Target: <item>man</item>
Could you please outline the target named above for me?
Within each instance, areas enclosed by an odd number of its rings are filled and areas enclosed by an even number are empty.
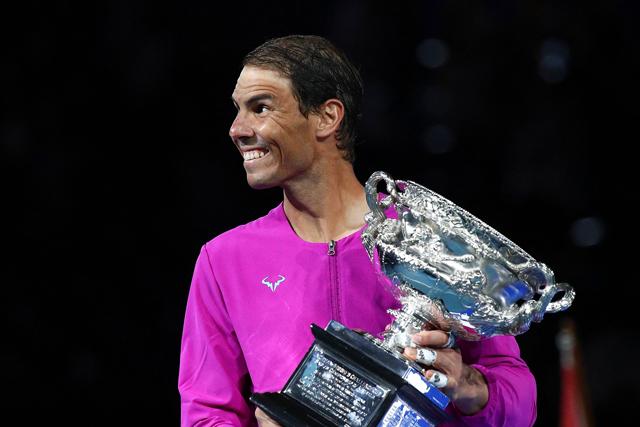
[[[311,322],[323,326],[331,319],[376,335],[391,321],[385,310],[396,304],[379,280],[360,240],[367,208],[364,190],[353,171],[355,127],[359,115],[362,87],[359,73],[340,51],[323,38],[312,36],[290,36],[268,41],[246,56],[232,98],[238,113],[230,128],[230,137],[242,156],[249,185],[256,190],[278,186],[283,189],[283,202],[259,219],[222,234],[203,246],[196,264],[185,317],[179,379],[183,426],[275,425],[260,409],[255,411],[247,400],[251,392],[280,391],[313,341],[309,328]],[[448,381],[442,390],[453,400],[447,410],[454,418],[452,425],[531,425],[535,419],[535,380],[520,356],[514,337],[498,337],[479,343],[460,342],[460,349],[446,348],[447,336],[443,331],[423,331],[414,337],[415,345],[435,350],[435,359],[427,369],[427,379],[439,370]],[[415,360],[416,348],[406,348],[405,355]]]

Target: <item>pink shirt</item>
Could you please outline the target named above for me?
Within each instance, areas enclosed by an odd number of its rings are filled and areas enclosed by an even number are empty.
[[[385,309],[398,305],[388,290],[388,283],[377,274],[360,240],[362,229],[335,242],[335,254],[329,255],[329,244],[305,242],[290,227],[281,203],[265,216],[226,232],[204,245],[196,263],[185,315],[180,361],[179,384],[182,406],[182,426],[255,426],[254,410],[247,397],[253,392],[280,391],[314,340],[308,327],[313,323],[323,327],[333,318],[350,328],[357,328],[378,335],[391,320]],[[451,425],[529,426],[535,419],[536,388],[534,378],[520,355],[514,337],[497,337],[481,342],[460,342],[463,359],[483,373],[489,385],[489,403],[480,413],[466,418],[458,414],[451,403],[447,409],[456,419]]]

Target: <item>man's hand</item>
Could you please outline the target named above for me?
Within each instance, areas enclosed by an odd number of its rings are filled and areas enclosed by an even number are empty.
[[[260,427],[279,427],[281,426],[274,421],[265,413],[259,408],[257,408],[255,412],[255,416],[257,420]]]
[[[417,348],[408,347],[404,349],[404,354],[408,359],[416,361],[427,367],[425,375],[427,379],[432,379],[437,370],[447,376],[447,383],[441,390],[448,395],[458,410],[465,415],[471,415],[480,411],[488,403],[488,388],[484,376],[477,370],[463,363],[459,348],[444,348],[449,338],[448,334],[439,330],[424,330],[412,336]],[[423,360],[416,360],[418,356],[422,356]]]

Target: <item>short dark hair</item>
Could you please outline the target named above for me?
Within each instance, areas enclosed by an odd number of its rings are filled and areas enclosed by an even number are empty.
[[[291,35],[269,40],[245,56],[242,65],[264,68],[278,72],[291,81],[293,94],[298,102],[301,113],[307,118],[310,111],[316,111],[326,100],[334,98],[342,102],[345,109],[344,117],[336,135],[338,142],[337,147],[343,151],[343,157],[352,164],[355,159],[354,147],[357,134],[357,124],[361,115],[361,104],[363,93],[362,79],[358,71],[345,54],[323,37],[308,35]]]

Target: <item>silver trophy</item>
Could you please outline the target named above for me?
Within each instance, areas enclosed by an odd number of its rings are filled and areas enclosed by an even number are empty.
[[[382,273],[393,282],[402,309],[389,311],[395,318],[380,344],[387,349],[409,346],[411,336],[426,326],[450,332],[455,336],[467,340],[477,340],[497,335],[517,335],[527,331],[532,321],[540,322],[545,314],[566,310],[571,304],[575,295],[572,287],[565,283],[556,283],[552,271],[501,234],[477,218],[445,198],[414,182],[394,180],[384,172],[375,172],[368,180],[365,187],[367,200],[371,212],[364,218],[368,225],[362,236],[362,241],[373,262],[377,254]],[[378,185],[382,180],[386,185],[386,197],[379,197]],[[384,213],[392,205],[398,218],[389,217]],[[558,293],[563,293],[560,299],[553,300]]]

